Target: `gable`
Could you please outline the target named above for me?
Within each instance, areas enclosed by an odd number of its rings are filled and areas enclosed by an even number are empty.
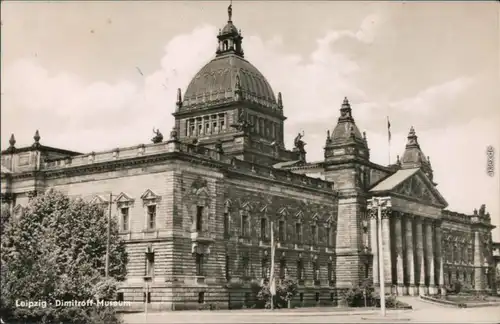
[[[420,170],[403,181],[392,189],[391,192],[395,193],[402,196],[411,198],[426,203],[444,208],[448,205],[446,201],[428,178]]]
[[[158,198],[159,196],[155,194],[152,190],[148,189],[141,195],[141,199],[146,200],[153,200]]]
[[[95,195],[95,197],[94,195],[90,201],[91,204],[106,204],[110,202],[101,195]]]
[[[133,200],[130,196],[123,192],[119,194],[116,199],[115,202],[119,203],[132,202]]]

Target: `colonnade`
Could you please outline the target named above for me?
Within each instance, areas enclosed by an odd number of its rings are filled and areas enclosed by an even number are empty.
[[[381,217],[383,253],[384,283],[387,292],[399,295],[418,295],[428,294],[433,295],[438,293],[440,287],[444,285],[441,239],[441,225],[439,220],[414,215],[391,210],[390,208],[384,208]],[[379,264],[377,227],[379,220],[373,216],[370,221],[370,247],[373,254],[373,282],[375,287],[380,286],[379,271]]]

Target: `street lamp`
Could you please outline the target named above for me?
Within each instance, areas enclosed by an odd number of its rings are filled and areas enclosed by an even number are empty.
[[[382,226],[382,209],[386,209],[392,207],[390,197],[374,197],[368,201],[371,208],[377,209],[377,213],[374,215],[377,220],[377,237],[378,235],[377,243],[379,273],[380,293],[380,301],[381,313],[385,318],[386,312],[385,298],[384,267],[383,249]]]

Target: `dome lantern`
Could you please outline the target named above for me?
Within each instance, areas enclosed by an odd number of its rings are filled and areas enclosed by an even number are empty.
[[[242,41],[241,30],[239,31],[233,23],[232,20],[232,4],[230,4],[227,9],[228,13],[228,19],[227,23],[222,30],[219,31],[219,35],[217,36],[218,44],[216,52],[216,56],[221,56],[230,53],[232,53],[242,57],[245,55],[242,48]]]

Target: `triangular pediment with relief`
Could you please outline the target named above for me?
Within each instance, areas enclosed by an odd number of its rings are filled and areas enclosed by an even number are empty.
[[[402,196],[410,198],[415,199],[424,203],[444,208],[448,205],[446,201],[432,183],[423,172],[419,170],[419,171],[403,181],[392,190],[392,192]]]
[[[92,197],[90,201],[91,204],[96,204],[100,205],[101,204],[106,204],[110,202],[101,195],[96,195]]]
[[[116,199],[116,202],[129,202],[134,200],[130,197],[130,196],[125,193],[124,194],[123,192],[119,194]]]

